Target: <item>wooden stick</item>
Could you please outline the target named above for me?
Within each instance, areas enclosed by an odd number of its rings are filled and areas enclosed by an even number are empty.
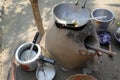
[[[108,47],[110,52],[112,52],[111,44],[109,44]],[[108,55],[111,57],[114,55],[112,54]]]
[[[93,49],[93,50],[105,53],[109,55],[113,54],[113,55],[117,53],[110,51],[97,47],[92,45],[86,44],[87,47]]]
[[[39,9],[38,0],[30,0],[31,4],[34,17],[34,19],[36,23],[38,30],[41,36],[42,37],[44,33],[44,30],[42,20]]]
[[[12,51],[11,58],[11,80],[16,80],[16,73],[15,75],[16,66],[14,62],[15,60],[15,55],[14,51]]]
[[[12,64],[11,75],[11,80],[15,80],[15,65],[13,61],[12,60]]]
[[[109,44],[108,47],[110,52],[112,52],[111,44]]]

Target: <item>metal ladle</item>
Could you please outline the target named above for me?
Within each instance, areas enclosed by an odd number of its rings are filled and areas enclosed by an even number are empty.
[[[99,20],[102,19],[106,18],[108,16],[101,16],[97,17],[89,18],[84,18],[81,20],[88,20],[99,19]]]
[[[39,32],[36,32],[35,36],[32,42],[32,47],[31,45],[30,50],[28,50],[30,53],[28,57],[30,60],[31,56],[32,53],[33,49],[33,48],[35,45],[37,41],[38,35],[39,37]]]
[[[102,19],[106,18],[108,16],[100,16],[98,17],[88,18],[84,18],[79,21],[75,20],[72,21],[71,24],[67,24],[70,26],[70,25],[73,26],[78,26],[79,24],[80,23],[86,20],[88,20],[99,19],[99,20]]]

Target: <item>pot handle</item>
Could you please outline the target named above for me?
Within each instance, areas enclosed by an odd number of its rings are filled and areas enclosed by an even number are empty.
[[[84,5],[81,7],[84,9],[86,5],[87,0],[85,0]]]
[[[82,8],[84,9],[86,5],[87,0],[85,0],[83,5]],[[76,0],[75,3],[76,7],[77,6],[80,0]]]
[[[76,7],[77,6],[80,0],[76,0],[75,3]]]
[[[40,58],[41,61],[50,63],[51,64],[55,64],[55,60],[50,59],[45,57],[41,55]]]

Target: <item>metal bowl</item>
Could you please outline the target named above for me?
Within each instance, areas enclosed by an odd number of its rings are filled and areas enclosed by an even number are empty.
[[[114,33],[115,38],[119,43],[120,41],[120,27],[116,29]]]
[[[91,13],[91,15],[94,19],[94,17],[105,16],[107,17],[105,18],[103,18],[99,19],[95,18],[96,21],[105,22],[110,22],[112,19],[113,21],[114,15],[112,11],[107,9],[97,8],[98,9],[94,9]]]

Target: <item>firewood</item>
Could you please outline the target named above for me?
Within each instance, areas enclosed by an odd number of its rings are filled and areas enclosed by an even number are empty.
[[[117,53],[107,50],[106,50],[102,48],[95,46],[87,44],[86,45],[87,47],[96,51],[102,52],[107,54],[110,55],[115,55]]]

